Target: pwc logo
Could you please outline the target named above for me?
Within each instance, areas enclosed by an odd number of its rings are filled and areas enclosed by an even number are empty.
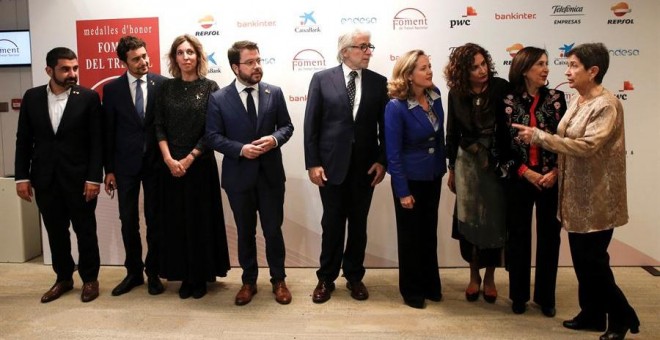
[[[449,20],[449,24],[450,28],[453,28],[457,26],[470,26],[472,22],[471,23],[471,19],[462,19],[464,18],[468,18],[473,16],[477,16],[477,12],[473,7],[469,6],[468,6],[466,10],[466,14],[462,15],[460,19],[455,19]]]
[[[634,85],[629,81],[627,80],[623,82],[623,88],[617,91],[620,93],[616,93],[615,96],[619,99],[624,101],[628,99],[628,93],[626,93],[634,90]]]
[[[620,2],[610,7],[610,9],[616,17],[622,17],[627,14],[632,12],[632,10],[626,2]],[[631,17],[626,19],[608,19],[606,24],[634,24],[634,21]]]
[[[424,13],[417,9],[413,8],[406,8],[396,13],[393,18],[393,30],[409,30],[428,29],[428,24],[427,19]]]
[[[292,60],[292,71],[317,71],[322,70],[326,68],[326,64],[324,56],[316,50],[310,49],[304,49],[295,54]]]
[[[195,31],[195,36],[199,37],[202,36],[219,36],[220,31],[211,29],[217,25],[217,24],[213,16],[209,15],[206,15],[198,20],[198,23],[203,30],[199,31]]]
[[[515,56],[518,52],[520,50],[525,47],[521,44],[519,43],[515,43],[510,46],[506,48],[506,50],[509,54],[511,58],[515,57]],[[512,61],[513,60],[504,60],[503,65],[511,65]]]

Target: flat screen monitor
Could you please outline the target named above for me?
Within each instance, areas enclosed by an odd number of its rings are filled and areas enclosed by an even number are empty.
[[[26,30],[16,30],[12,31],[0,31],[0,67],[19,66],[31,66],[31,57],[30,32]]]

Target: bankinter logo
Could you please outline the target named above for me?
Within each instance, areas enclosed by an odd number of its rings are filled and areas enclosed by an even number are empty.
[[[405,30],[424,29],[428,29],[427,19],[423,13],[417,9],[413,8],[406,8],[396,13],[393,19],[393,30]]]
[[[628,4],[624,2],[619,2],[610,8],[613,12],[615,16],[620,17],[621,17],[631,12],[631,9],[630,9]]]

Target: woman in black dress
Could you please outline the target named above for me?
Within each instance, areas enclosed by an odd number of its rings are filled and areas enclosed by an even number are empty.
[[[452,236],[460,240],[461,255],[470,265],[470,282],[465,292],[467,301],[474,301],[478,298],[482,281],[479,269],[486,268],[483,284],[484,299],[492,304],[498,296],[494,280],[495,267],[501,265],[502,251],[506,237],[506,199],[504,183],[502,177],[506,177],[510,139],[503,108],[503,99],[508,89],[508,81],[495,77],[496,73],[489,53],[479,45],[469,43],[455,49],[451,54],[449,62],[445,69],[445,78],[449,87],[446,142],[449,173],[448,186],[457,197]]]
[[[217,165],[213,151],[206,148],[203,142],[208,98],[211,93],[219,88],[217,83],[204,77],[207,71],[207,60],[201,44],[194,36],[182,35],[175,39],[169,52],[169,71],[175,77],[164,82],[156,106],[156,134],[166,167],[162,182],[163,201],[161,241],[161,276],[171,281],[182,281],[178,295],[183,299],[190,297],[201,298],[207,293],[206,282],[214,282],[217,276],[225,277],[230,268]]]

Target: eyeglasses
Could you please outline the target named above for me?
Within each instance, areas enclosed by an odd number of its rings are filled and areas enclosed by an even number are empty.
[[[239,62],[239,64],[243,64],[248,66],[249,67],[253,68],[257,65],[261,65],[262,60],[259,58],[255,59],[248,60],[244,62]]]
[[[359,45],[352,45],[348,47],[354,48],[358,48],[363,52],[367,52],[368,49],[372,51],[373,52],[375,48],[375,46],[371,44],[363,44]]]

